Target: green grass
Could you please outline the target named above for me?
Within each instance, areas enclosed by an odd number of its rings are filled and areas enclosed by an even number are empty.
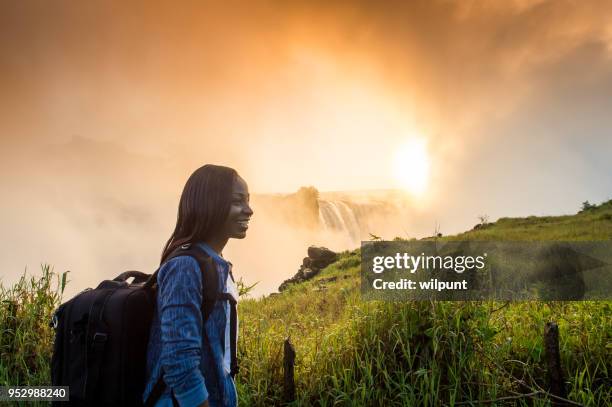
[[[558,322],[560,330],[560,346],[569,399],[583,405],[600,406],[612,403],[610,371],[612,367],[612,323],[611,302],[532,302],[510,303],[484,302],[424,302],[390,303],[361,301],[359,289],[360,252],[343,252],[339,260],[312,280],[292,287],[278,295],[259,300],[245,300],[240,303],[241,331],[239,350],[243,361],[238,382],[240,401],[246,405],[278,404],[282,398],[282,351],[284,338],[290,337],[297,353],[296,362],[297,405],[454,405],[458,402],[475,405],[475,401],[515,397],[493,403],[499,405],[551,405],[545,394],[546,382],[543,348],[543,332],[546,321]],[[503,218],[480,229],[442,239],[454,240],[612,240],[612,200],[596,208],[571,216],[515,218]],[[530,393],[538,393],[531,397],[520,397]]]
[[[42,275],[28,278],[25,272],[18,282],[8,289],[0,283],[0,386],[14,385],[27,386],[41,386],[50,384],[50,361],[54,336],[53,330],[49,325],[54,311],[61,304],[61,296],[66,284],[67,272],[60,275],[54,273],[49,265],[41,265]],[[35,405],[49,404],[40,402],[31,404]]]
[[[547,406],[552,402],[546,395],[546,375],[543,345],[543,330],[546,322],[555,321],[559,324],[561,360],[565,375],[569,399],[581,405],[598,406],[612,405],[612,302],[417,302],[391,303],[360,300],[360,251],[341,252],[340,259],[311,280],[292,286],[282,293],[261,299],[244,299],[239,304],[240,325],[239,352],[241,368],[237,381],[240,404],[248,406],[280,405],[282,401],[283,341],[289,336],[297,353],[295,372],[297,399],[292,405],[436,406],[478,405],[477,400],[498,400],[491,405]],[[40,279],[23,279],[10,290],[0,289],[2,332],[1,340],[0,384],[48,384],[52,333],[47,324],[53,309],[59,302],[62,285],[60,278],[46,267]],[[480,229],[442,239],[507,240],[612,240],[612,205],[611,201],[573,216],[515,218],[503,218]]]
[[[448,240],[550,240],[583,241],[612,240],[612,199],[588,210],[582,211],[575,215],[538,217],[532,216],[525,218],[511,218],[503,217],[493,223],[489,223],[479,230],[473,230],[452,236],[441,238]]]
[[[543,331],[546,321],[556,321],[560,328],[562,363],[567,375],[569,398],[586,405],[600,406],[610,402],[612,330],[610,302],[550,302],[499,303],[493,302],[418,302],[400,303],[362,302],[359,293],[359,265],[343,269],[341,265],[354,263],[357,254],[344,253],[338,263],[329,267],[313,280],[293,287],[286,293],[266,299],[242,301],[240,305],[242,370],[239,378],[240,400],[246,405],[277,404],[282,397],[282,344],[285,337],[290,336],[296,350],[296,379],[298,390],[296,405],[453,405],[458,401],[487,400],[542,390],[546,385],[543,355]],[[507,402],[532,406],[526,398]],[[549,405],[543,397],[535,400],[533,405]]]

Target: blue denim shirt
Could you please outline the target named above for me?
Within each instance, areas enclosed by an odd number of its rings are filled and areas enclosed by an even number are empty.
[[[167,388],[155,406],[160,407],[172,407],[171,389],[180,406],[197,406],[208,399],[211,407],[217,406],[232,407],[237,405],[237,395],[234,381],[224,368],[225,332],[229,303],[225,301],[217,301],[204,327],[201,311],[202,295],[202,278],[198,263],[194,258],[187,256],[179,256],[168,261],[160,268],[157,278],[158,288],[157,305],[154,313],[147,352],[147,382],[143,396],[143,401],[147,398],[158,379],[162,370]],[[225,292],[230,264],[218,255],[206,244],[198,242],[197,246],[208,253],[213,258],[220,274],[218,292]]]

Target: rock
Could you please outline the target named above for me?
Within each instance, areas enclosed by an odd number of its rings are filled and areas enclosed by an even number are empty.
[[[308,269],[304,269],[303,275],[305,280],[311,279],[313,277],[317,275],[320,271],[320,269],[310,269],[306,268]]]
[[[312,259],[310,257],[306,257],[303,259],[302,266],[305,268],[310,268],[311,266]]]
[[[293,282],[290,280],[286,280],[279,286],[278,291],[281,292],[287,289]]]
[[[308,251],[308,257],[303,258],[302,264],[296,274],[292,277],[284,281],[279,287],[279,292],[287,289],[292,284],[293,284],[308,280],[317,275],[324,268],[337,260],[338,255],[334,252],[324,247],[309,246]]]
[[[336,253],[324,247],[310,246],[308,249],[308,257],[314,260],[323,260],[328,262],[328,264],[332,262],[336,261],[337,257]]]
[[[313,268],[322,269],[326,267],[330,264],[334,262],[335,261],[331,261],[322,259],[311,260],[311,266],[309,267]]]
[[[309,246],[308,251],[308,258],[310,259],[309,264],[310,268],[315,268],[322,269],[329,265],[337,260],[338,256],[336,253],[324,247]]]

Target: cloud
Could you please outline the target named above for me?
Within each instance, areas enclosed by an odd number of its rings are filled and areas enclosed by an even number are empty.
[[[204,163],[221,163],[237,168],[255,192],[290,192],[309,184],[323,191],[396,187],[388,160],[408,136],[427,137],[432,161],[432,182],[417,222],[421,225],[441,223],[444,234],[472,226],[476,215],[509,216],[573,211],[585,198],[596,202],[606,198],[612,183],[608,158],[612,79],[612,6],[609,2],[531,1],[420,1],[283,2],[279,1],[183,2],[179,5],[163,2],[3,2],[0,13],[0,184],[6,193],[0,215],[10,240],[5,268],[20,270],[24,261],[51,260],[59,266],[102,271],[128,266],[154,267],[161,245],[172,225],[181,188],[189,173]],[[292,248],[292,257],[307,240],[302,236]],[[270,243],[281,230],[271,231],[264,240]],[[138,254],[130,258],[133,245],[139,245]]]

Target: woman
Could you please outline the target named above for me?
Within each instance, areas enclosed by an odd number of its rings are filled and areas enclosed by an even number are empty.
[[[188,256],[180,256],[165,260],[178,248],[188,245],[204,252],[212,258],[220,276],[220,292],[228,293],[237,300],[238,295],[231,271],[231,263],[222,257],[223,249],[230,238],[244,239],[253,212],[249,205],[248,186],[235,170],[224,166],[205,165],[194,172],[188,180],[181,195],[176,226],[163,251],[160,268],[157,274],[158,293],[156,310],[153,317],[147,354],[147,384],[142,398],[146,401],[161,377],[166,386],[155,406],[235,406],[237,402],[236,388],[230,370],[230,304],[226,301],[216,301],[208,318],[204,324],[201,310],[202,298],[202,276],[196,258]]]

